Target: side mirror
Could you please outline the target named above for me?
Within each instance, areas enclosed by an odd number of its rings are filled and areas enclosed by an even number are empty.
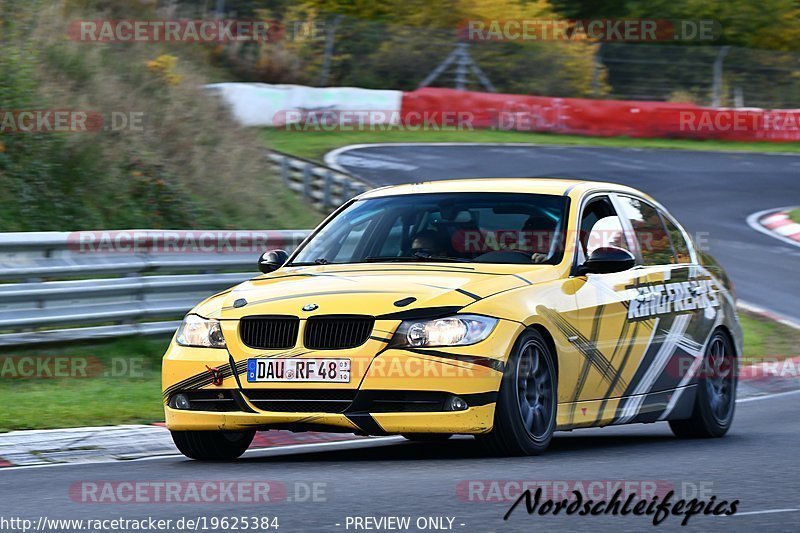
[[[593,251],[587,261],[578,267],[578,275],[582,275],[591,273],[600,274],[621,272],[632,268],[635,264],[635,258],[629,251],[615,247],[601,247]]]
[[[259,270],[265,274],[275,271],[286,263],[289,257],[288,253],[281,249],[267,251],[261,255],[258,264]]]

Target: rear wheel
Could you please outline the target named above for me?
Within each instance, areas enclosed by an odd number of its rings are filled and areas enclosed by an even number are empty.
[[[720,437],[726,434],[730,427],[734,416],[737,379],[736,372],[736,360],[730,339],[722,331],[716,331],[712,337],[708,345],[702,367],[701,376],[698,381],[694,409],[690,419],[669,421],[671,429],[676,436],[684,438],[703,438]]]
[[[549,446],[556,424],[557,398],[557,379],[555,357],[540,333],[534,330],[528,330],[519,338],[509,359],[508,366],[501,386],[495,414],[493,430],[489,434],[477,437],[491,453],[502,455],[539,455]]]
[[[247,450],[255,435],[255,431],[171,431],[172,438],[179,451],[187,457],[198,460],[232,460],[238,458]]]

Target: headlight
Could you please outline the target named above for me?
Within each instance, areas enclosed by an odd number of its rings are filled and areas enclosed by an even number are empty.
[[[205,319],[197,315],[189,314],[184,319],[176,334],[176,340],[178,345],[196,347],[226,348],[225,340],[218,320],[209,319]]]
[[[475,315],[456,315],[448,317],[430,320],[409,320],[402,322],[394,336],[393,341],[393,346],[421,347],[453,346],[474,344],[487,338],[498,323],[498,319]]]

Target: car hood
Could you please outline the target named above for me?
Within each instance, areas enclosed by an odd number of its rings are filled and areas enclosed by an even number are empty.
[[[555,278],[555,268],[548,265],[525,266],[434,263],[394,263],[390,264],[362,264],[283,268],[275,272],[242,283],[231,290],[208,299],[195,308],[194,312],[208,318],[235,319],[252,315],[279,314],[305,317],[321,314],[364,314],[378,316],[419,308],[442,307],[463,307],[498,293]],[[304,306],[317,306],[311,311],[303,311]]]

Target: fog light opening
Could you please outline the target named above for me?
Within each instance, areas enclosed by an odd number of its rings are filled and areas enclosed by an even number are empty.
[[[176,409],[183,410],[190,410],[190,403],[188,397],[184,394],[178,394],[172,397],[172,407]]]
[[[446,410],[451,411],[462,411],[468,409],[468,405],[465,400],[457,396],[450,396],[446,402]]]

